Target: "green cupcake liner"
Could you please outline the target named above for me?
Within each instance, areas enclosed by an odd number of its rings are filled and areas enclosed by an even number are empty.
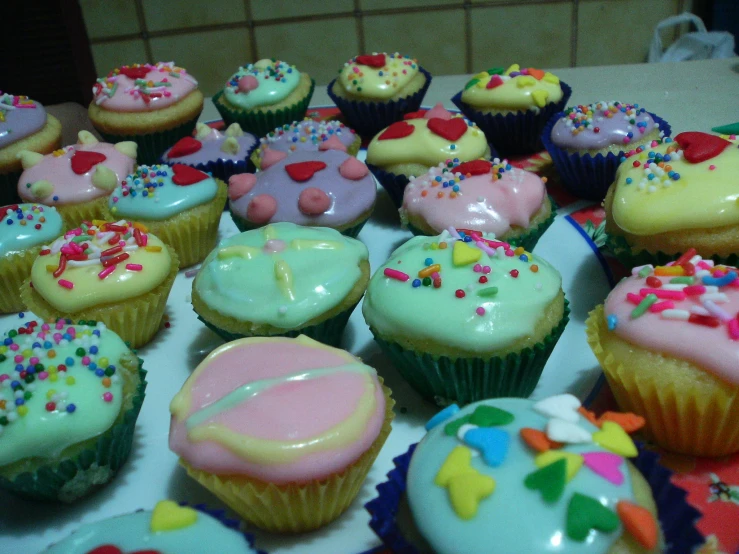
[[[197,117],[174,128],[153,133],[130,135],[119,135],[107,133],[97,128],[97,130],[106,142],[113,143],[124,141],[133,141],[138,145],[137,158],[138,165],[150,165],[159,163],[162,155],[165,151],[182,138],[191,136],[195,128],[199,115]]]
[[[140,382],[134,395],[132,407],[124,413],[123,420],[98,437],[94,447],[84,450],[72,458],[64,459],[58,463],[41,466],[33,472],[22,473],[10,480],[0,475],[0,487],[22,497],[33,500],[70,503],[88,494],[114,477],[129,457],[133,441],[135,426],[145,396],[147,371],[143,369],[143,361],[139,359],[139,374]]]
[[[625,237],[608,233],[606,236],[605,249],[629,269],[647,264],[658,265],[664,265],[680,257],[682,252],[670,254],[659,251],[655,253],[644,250],[634,253]],[[736,267],[739,263],[739,254],[732,254],[726,257],[723,257],[715,255],[710,257],[716,264],[724,264]]]
[[[0,206],[4,206],[18,203],[22,203],[17,191],[17,187],[22,171],[12,171],[14,172],[0,173]]]
[[[406,349],[394,342],[389,342],[379,337],[375,330],[370,328],[376,341],[408,383],[422,396],[440,406],[444,406],[454,403],[462,405],[489,398],[506,397],[527,397],[533,392],[548,359],[569,320],[569,303],[565,298],[564,313],[559,323],[543,341],[518,353],[511,353],[506,356],[489,359],[436,357]]]
[[[229,202],[226,207],[228,210],[235,225],[240,232],[245,232],[259,228],[264,226],[254,226],[248,225],[246,221],[231,211]],[[370,219],[368,217],[357,224],[340,232],[343,235],[352,238],[356,238],[366,223]]]
[[[317,341],[321,342],[330,346],[339,347],[342,339],[344,330],[352,313],[356,307],[357,303],[333,317],[315,325],[268,336],[273,337],[283,337],[294,338],[300,335],[305,335]],[[235,333],[222,329],[207,321],[196,312],[198,319],[227,342],[247,337],[264,335],[247,335]]]
[[[315,81],[311,79],[311,86],[308,94],[293,106],[273,111],[266,112],[237,110],[231,109],[219,101],[223,94],[222,90],[213,96],[212,100],[227,126],[237,122],[242,129],[259,137],[265,136],[278,127],[297,121],[302,121],[305,117],[306,113],[314,92]]]

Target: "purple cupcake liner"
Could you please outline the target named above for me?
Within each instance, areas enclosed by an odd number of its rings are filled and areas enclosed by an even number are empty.
[[[581,155],[577,153],[571,153],[553,143],[551,139],[551,133],[554,125],[565,113],[559,112],[550,118],[543,130],[541,138],[545,148],[549,153],[560,177],[563,187],[574,196],[595,201],[602,201],[615,177],[616,171],[621,161],[622,151],[617,155],[611,152],[606,155],[599,153],[593,157],[589,154]],[[670,136],[671,130],[669,123],[653,113],[648,112],[659,125],[660,130],[664,132],[664,136]]]
[[[703,544],[705,539],[695,527],[695,523],[701,516],[700,512],[686,502],[687,493],[682,489],[672,484],[670,480],[672,473],[658,463],[659,455],[645,449],[637,442],[638,456],[630,460],[649,483],[657,508],[660,526],[665,540],[665,554],[684,554],[692,552],[699,546]],[[395,468],[387,474],[387,481],[377,485],[378,496],[364,505],[371,517],[369,525],[390,551],[395,554],[419,554],[418,550],[406,540],[399,527],[396,520],[400,502],[406,490],[406,480],[412,455],[418,443],[411,445],[406,453],[393,459]]]
[[[561,80],[560,82],[563,93],[562,99],[558,102],[547,105],[538,112],[531,110],[504,114],[485,114],[466,104],[461,100],[462,92],[457,93],[451,100],[466,117],[478,125],[489,141],[503,157],[529,154],[540,152],[544,148],[541,141],[541,134],[544,127],[551,117],[564,109],[572,92],[571,87]]]
[[[336,79],[332,80],[327,87],[328,94],[341,112],[347,125],[358,133],[361,137],[369,139],[394,122],[402,120],[404,114],[419,110],[422,101],[432,80],[431,74],[419,65],[419,70],[426,78],[426,84],[417,92],[407,97],[392,102],[366,102],[351,100],[336,96],[332,90]]]
[[[242,534],[250,547],[255,550],[257,554],[268,554],[264,551],[260,550],[256,550],[255,546],[255,538],[252,534],[244,532],[242,529],[241,521],[239,520],[228,518],[225,509],[213,509],[204,504],[197,504],[193,505],[186,502],[179,502],[179,506],[187,506],[192,508],[212,517],[217,520],[226,527],[236,531]]]

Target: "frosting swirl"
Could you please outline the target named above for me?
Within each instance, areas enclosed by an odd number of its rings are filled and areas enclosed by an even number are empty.
[[[370,55],[362,55],[354,57],[344,64],[338,79],[339,83],[345,91],[351,94],[372,99],[385,100],[393,97],[412,81],[419,72],[419,66],[416,59],[396,53],[391,54],[385,53],[374,53]]]
[[[236,162],[245,161],[257,142],[256,136],[243,131],[238,123],[234,123],[222,132],[215,129],[203,123],[197,123],[195,137],[185,137],[166,150],[162,156],[162,161],[168,164],[180,163],[195,166],[219,160]]]
[[[538,110],[549,104],[558,102],[563,96],[559,78],[549,72],[533,68],[522,68],[517,64],[513,64],[508,69],[494,68],[477,74],[466,84],[461,98],[464,103],[482,109],[489,108],[513,111]]]
[[[55,208],[31,203],[11,205],[0,208],[0,256],[5,256],[47,243],[62,234],[63,224],[62,220]]]
[[[279,60],[262,59],[255,63],[240,67],[237,72],[230,77],[224,89],[225,99],[231,104],[240,108],[249,109],[277,104],[289,96],[297,87],[301,78],[301,74],[296,67]]]
[[[0,149],[8,146],[43,129],[46,123],[47,118],[45,109],[41,104],[32,100],[25,96],[18,96],[0,92]]]

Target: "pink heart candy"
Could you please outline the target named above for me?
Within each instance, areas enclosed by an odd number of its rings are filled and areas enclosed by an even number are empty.
[[[247,93],[254,89],[258,88],[259,84],[258,80],[252,75],[246,75],[241,77],[238,81],[238,89],[240,92]]]
[[[347,179],[354,180],[359,180],[365,177],[369,172],[368,167],[362,162],[356,158],[352,157],[349,157],[340,165],[339,170],[340,175]]]
[[[237,200],[246,194],[253,188],[256,183],[256,175],[249,173],[243,173],[241,174],[236,174],[230,177],[228,183],[228,195],[230,199],[234,201]]]
[[[344,152],[348,151],[346,147],[340,140],[336,135],[331,135],[327,140],[322,142],[318,147],[319,151],[334,150],[338,150]]]
[[[452,117],[452,113],[445,109],[441,103],[437,103],[433,108],[429,110],[424,114],[424,118],[427,119],[438,118],[444,120],[450,120]]]
[[[619,467],[623,462],[623,458],[615,454],[607,452],[591,452],[582,454],[585,466],[603,478],[616,485],[621,485],[625,479]]]
[[[261,169],[264,170],[272,166],[283,159],[287,157],[286,153],[281,151],[267,148],[262,152],[261,159]]]

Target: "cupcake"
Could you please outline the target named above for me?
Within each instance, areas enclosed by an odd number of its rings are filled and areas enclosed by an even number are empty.
[[[209,252],[215,247],[220,219],[227,197],[227,187],[225,183],[193,167],[177,163],[171,166],[165,165],[139,166],[136,171],[124,178],[109,197],[104,218],[111,221],[123,219],[139,222],[149,231],[173,248],[179,259],[179,267],[188,267],[202,261]]]
[[[622,409],[630,410],[646,418],[645,432],[650,439],[669,451],[699,456],[719,456],[739,452],[739,427],[735,424],[739,413],[739,320],[735,317],[739,311],[739,269],[727,266],[718,266],[690,251],[674,262],[664,266],[635,268],[631,276],[621,281],[609,295],[604,304],[593,311],[587,321],[588,341],[600,363],[616,399]]]
[[[373,138],[367,149],[367,163],[396,206],[400,208],[403,198],[403,192],[411,177],[421,175],[441,163],[463,162],[491,158],[491,152],[484,135],[477,126],[460,115],[449,112],[438,103],[433,109],[406,115],[406,119],[392,124]]]
[[[43,245],[49,243],[64,232],[64,223],[55,208],[36,204],[16,204],[0,208],[0,313],[20,312],[25,308],[18,294],[23,283],[31,274],[31,268]]]
[[[35,320],[4,333],[0,357],[0,487],[27,498],[50,501],[72,502],[111,480],[129,456],[133,439],[134,427],[144,398],[146,383],[142,363],[117,334],[101,323],[85,322],[74,324],[69,320],[60,320],[55,323],[38,324]]]
[[[261,159],[265,151],[269,150],[290,153],[298,151],[312,151],[330,149],[342,149],[339,144],[343,145],[343,150],[352,156],[356,156],[361,146],[361,139],[357,133],[339,121],[333,120],[314,120],[309,118],[278,127],[259,140],[259,145],[250,158],[258,170],[261,168]]]
[[[370,138],[393,123],[402,120],[405,114],[418,110],[431,81],[431,75],[419,65],[416,59],[396,53],[374,53],[370,55],[359,55],[346,62],[336,78],[328,86],[328,94],[340,110],[348,125],[365,137]]]
[[[668,123],[638,105],[602,101],[596,103],[571,107],[551,118],[545,127],[542,136],[543,143],[550,154],[563,184],[567,190],[575,196],[598,201],[602,200],[614,179],[617,167],[626,154],[640,148],[656,145],[658,141],[670,135],[671,129]]]
[[[278,127],[303,119],[313,94],[315,83],[308,74],[283,61],[272,59],[261,59],[255,63],[240,67],[228,80],[223,90],[218,92],[213,98],[213,102],[227,125],[238,122],[244,130],[261,137]]]
[[[506,160],[501,161],[496,158],[492,163],[484,160],[450,164],[440,164],[419,177],[412,177],[405,190],[403,204],[400,209],[401,222],[415,234],[434,236],[451,227],[493,233],[498,240],[532,250],[541,236],[553,222],[556,214],[556,205],[547,195],[545,184],[546,180],[531,172],[512,167]]]
[[[556,76],[543,70],[532,68],[522,68],[517,64],[513,64],[507,69],[495,68],[479,73],[466,83],[464,90],[456,94],[452,100],[460,109],[464,115],[474,122],[482,129],[491,145],[502,155],[519,155],[535,153],[543,149],[541,138],[542,131],[548,120],[555,114],[562,111],[571,93],[571,89]]]
[[[163,554],[169,552],[180,554],[201,554],[206,544],[217,545],[219,554],[259,554],[253,547],[253,537],[241,533],[239,522],[225,519],[223,511],[212,511],[201,505],[191,507],[166,500],[157,503],[152,510],[143,510],[83,525],[66,538],[50,546],[41,554],[125,554],[134,551],[139,554]]]
[[[56,207],[68,228],[77,226],[82,222],[102,218],[110,194],[122,179],[132,171],[136,164],[137,148],[135,143],[126,141],[115,144],[101,143],[88,131],[80,131],[77,143],[46,155],[24,150],[20,154],[24,170],[17,184],[18,195],[24,202],[39,203]]]
[[[650,263],[654,265],[664,264],[693,248],[703,257],[737,265],[739,249],[739,205],[736,200],[739,183],[739,148],[737,144],[714,135],[700,132],[684,132],[653,147],[639,148],[619,166],[614,183],[610,188],[604,202],[606,217],[607,244],[612,253],[629,268]]]
[[[185,69],[175,66],[173,62],[160,62],[155,64],[135,64],[114,69],[105,77],[99,78],[93,87],[93,100],[89,107],[89,117],[96,130],[109,142],[135,141],[139,148],[139,164],[156,164],[165,150],[181,138],[190,136],[203,107],[204,96],[198,89],[198,83]]]
[[[242,231],[254,229],[270,223],[289,222],[304,226],[333,228],[348,236],[356,237],[373,211],[377,189],[375,180],[365,164],[345,152],[342,143],[320,151],[298,151],[289,155],[283,151],[267,149],[263,153],[262,170],[255,175],[247,173],[233,176],[229,181],[229,205],[232,217],[237,227]]]
[[[567,394],[548,398],[536,403],[522,399],[485,400],[461,409],[454,404],[433,417],[426,425],[427,435],[404,455],[394,459],[396,467],[378,487],[379,496],[367,504],[373,530],[379,535],[389,552],[411,554],[486,554],[492,551],[500,554],[555,552],[603,554],[689,553],[705,541],[693,524],[701,515],[687,503],[685,492],[670,483],[670,472],[657,465],[655,454],[638,450],[629,435],[641,422],[631,414],[609,413],[592,420],[575,397]]]
[[[148,343],[160,327],[168,295],[180,265],[176,253],[155,236],[147,233],[142,225],[123,220],[115,223],[97,222],[72,229],[42,249],[33,264],[30,278],[24,282],[20,294],[24,305],[35,314],[48,321],[64,318],[102,322],[135,349]]]
[[[249,523],[272,532],[304,532],[326,525],[344,512],[359,492],[370,468],[391,430],[393,399],[373,369],[345,351],[300,336],[296,338],[247,338],[225,344],[213,351],[194,371],[170,404],[171,418],[169,444],[190,476],[218,497]]]
[[[42,105],[24,96],[18,96],[0,92],[0,205],[19,201],[16,188],[23,167],[17,155],[24,150],[45,154],[53,152],[61,146],[61,124],[55,117],[47,113]]]
[[[488,235],[473,231],[461,232],[452,228],[435,237],[414,237],[394,251],[387,262],[377,270],[370,281],[363,305],[363,315],[375,339],[403,376],[423,397],[442,405],[454,402],[465,404],[487,398],[506,396],[526,397],[534,390],[544,366],[568,320],[569,310],[561,286],[561,276],[549,263],[519,247],[515,248]]]
[[[226,340],[252,336],[296,336],[303,334],[337,347],[350,315],[363,295],[369,280],[368,249],[361,241],[343,236],[336,230],[318,227],[305,227],[283,222],[246,232],[224,239],[206,259],[193,282],[192,301],[194,310],[206,325]]]
[[[225,182],[234,174],[246,172],[249,167],[251,153],[257,145],[257,139],[252,135],[244,132],[236,122],[221,132],[203,123],[197,123],[195,137],[184,137],[162,154],[162,162],[166,164],[183,164],[211,174],[212,176]]]

